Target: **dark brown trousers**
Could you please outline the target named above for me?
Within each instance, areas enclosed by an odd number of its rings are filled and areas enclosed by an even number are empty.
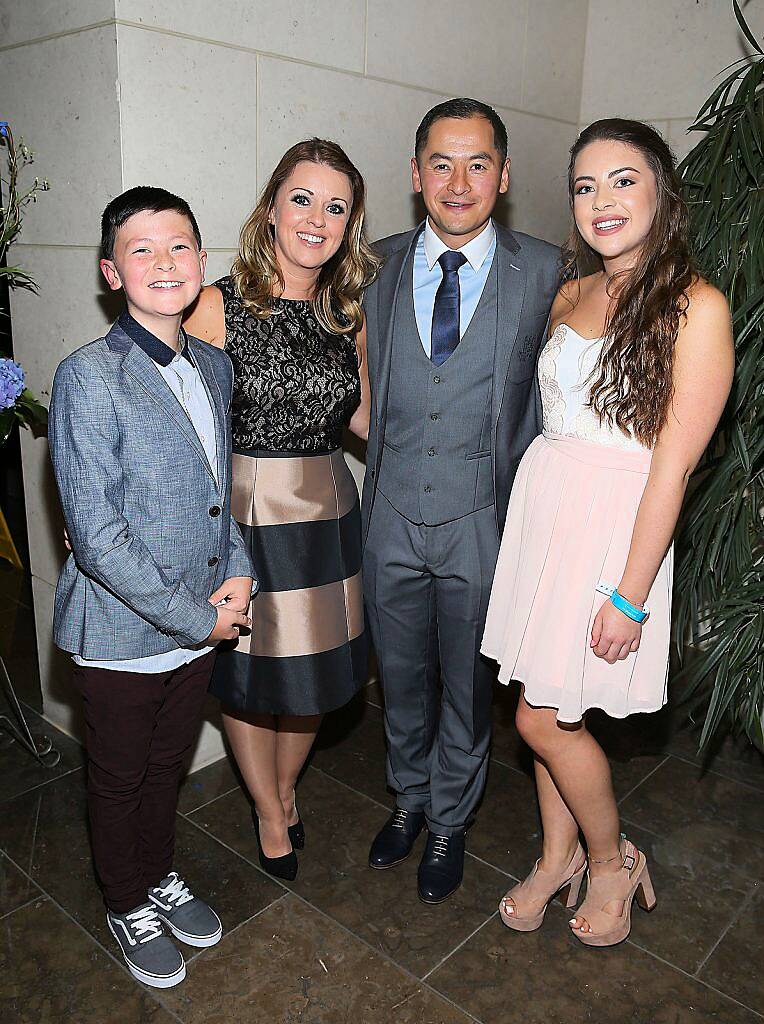
[[[122,914],[147,901],[147,889],[156,885],[172,871],[175,840],[175,818],[179,784],[198,733],[205,698],[215,655],[213,651],[178,669],[158,674],[131,673],[74,665],[73,680],[84,701],[88,758],[88,805],[94,862],[108,909]]]

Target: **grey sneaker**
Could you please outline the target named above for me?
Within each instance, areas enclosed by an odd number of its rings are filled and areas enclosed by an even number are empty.
[[[186,977],[186,966],[182,955],[169,938],[163,934],[157,911],[152,903],[148,902],[123,915],[107,911],[107,924],[119,945],[128,968],[135,978],[149,986],[160,988],[170,988],[181,982]]]
[[[208,947],[216,944],[222,936],[222,924],[216,913],[205,903],[191,894],[183,880],[173,871],[155,887],[149,890],[148,897],[156,909],[157,915],[167,926],[175,937],[188,944],[197,947]]]

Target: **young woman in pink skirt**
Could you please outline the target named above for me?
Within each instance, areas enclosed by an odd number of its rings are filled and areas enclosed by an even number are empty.
[[[688,244],[688,219],[670,150],[655,130],[639,122],[607,118],[585,128],[572,148],[569,169],[569,192],[573,215],[571,279],[562,287],[552,307],[550,336],[537,365],[543,411],[543,433],[528,448],[514,481],[481,650],[500,664],[499,681],[522,684],[516,719],[519,732],[532,748],[543,829],[542,854],[529,876],[503,896],[499,910],[506,926],[528,932],[540,926],[548,903],[559,892],[575,908],[584,875],[588,876],[586,897],[569,923],[575,936],[586,945],[611,946],[628,936],[634,896],[645,910],[656,904],[645,855],[621,834],[608,761],[584,723],[587,710],[596,706],[615,718],[658,710],[666,701],[672,577],[672,539],[690,475],[713,434],[730,392],[735,357],[726,298],[693,271]]]

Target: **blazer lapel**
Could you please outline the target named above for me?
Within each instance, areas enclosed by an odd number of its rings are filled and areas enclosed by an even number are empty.
[[[181,432],[197,454],[210,475],[214,477],[200,440],[189,418],[150,358],[138,345],[131,343],[125,355],[123,366],[155,403],[161,407],[169,419]],[[216,422],[216,438],[218,428]]]
[[[228,470],[229,461],[226,443],[226,432],[225,428],[227,412],[220,385],[214,369],[214,363],[210,356],[207,344],[189,336],[189,344],[210,400],[215,422],[216,451],[217,461],[217,479],[221,491],[225,490],[226,474]]]
[[[527,272],[519,244],[511,233],[497,227],[498,293],[497,336],[495,349],[492,388],[492,425],[494,432],[500,415],[506,380],[517,339],[526,286]]]
[[[395,328],[395,313],[403,277],[403,270],[407,264],[409,255],[422,229],[421,225],[411,233],[408,245],[392,253],[386,261],[377,292],[378,309],[377,320],[379,327],[379,359],[378,374],[379,386],[376,407],[377,447],[376,458],[378,471],[382,453],[382,439],[384,435],[389,388],[392,351]]]

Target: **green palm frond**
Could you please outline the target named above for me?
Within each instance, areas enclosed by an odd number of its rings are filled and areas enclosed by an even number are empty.
[[[20,267],[4,265],[4,259],[9,248],[19,238],[25,207],[36,202],[39,194],[48,190],[50,186],[47,180],[36,177],[26,190],[20,189],[20,180],[28,166],[34,162],[34,154],[21,138],[16,143],[10,122],[0,120],[0,153],[5,159],[5,167],[0,169],[0,275],[4,276],[10,286],[36,290],[35,284],[29,274]]]
[[[764,51],[746,23],[737,1],[733,0],[734,15],[755,54],[737,63],[704,104],[690,129],[704,135],[680,166],[686,200],[690,208],[696,257],[702,273],[726,294],[731,306],[736,348],[736,372],[731,396],[718,430],[698,470],[677,537],[674,636],[680,660],[678,679],[684,682],[692,716],[704,719],[700,747],[707,747],[714,736],[724,730],[743,732],[764,751],[762,716],[764,712]]]

